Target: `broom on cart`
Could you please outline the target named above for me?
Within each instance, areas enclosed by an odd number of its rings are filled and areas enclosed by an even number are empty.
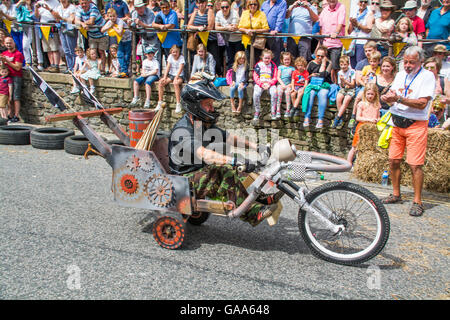
[[[166,106],[167,105],[164,101],[154,117],[145,130],[142,136],[139,140],[135,147],[137,149],[149,151],[152,147],[154,142],[157,135],[157,131],[161,120],[162,114],[163,113]]]

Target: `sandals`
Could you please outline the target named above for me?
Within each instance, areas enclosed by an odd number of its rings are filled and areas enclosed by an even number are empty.
[[[383,199],[382,198],[382,203],[385,204],[389,204],[402,203],[403,201],[401,197],[401,194],[400,196],[396,196],[392,194],[387,197]]]
[[[415,202],[414,201],[410,209],[409,215],[411,216],[415,216],[417,217],[422,216],[425,210],[422,204],[419,204]]]

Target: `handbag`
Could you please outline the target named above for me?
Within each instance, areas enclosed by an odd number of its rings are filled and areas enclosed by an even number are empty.
[[[266,39],[266,38],[262,36],[260,37],[255,36],[255,37],[252,44],[254,48],[261,50],[265,49]],[[250,15],[250,25],[251,29],[253,29],[252,24],[252,20]]]
[[[253,45],[254,48],[262,50],[265,49],[266,39],[267,38],[261,37],[255,37],[255,38],[252,45]]]
[[[191,51],[196,51],[197,49],[198,41],[197,37],[197,33],[189,33],[187,43],[187,49]]]

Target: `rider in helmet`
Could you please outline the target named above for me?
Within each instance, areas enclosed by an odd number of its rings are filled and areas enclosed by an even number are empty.
[[[254,150],[267,151],[265,146],[259,147],[254,143],[230,133],[216,126],[215,124],[219,115],[214,109],[213,103],[217,100],[222,100],[227,98],[206,79],[192,84],[186,84],[181,93],[181,105],[186,112],[183,116],[175,125],[172,130],[168,148],[169,158],[169,167],[173,173],[189,177],[197,198],[202,199],[206,198],[224,201],[232,200],[238,207],[248,195],[243,183],[248,173],[254,170],[255,164],[245,159],[245,172],[237,172],[237,159],[226,154],[225,150],[227,145],[241,145]],[[272,207],[266,204],[271,201],[267,199],[255,204],[240,218],[254,226],[270,215]]]

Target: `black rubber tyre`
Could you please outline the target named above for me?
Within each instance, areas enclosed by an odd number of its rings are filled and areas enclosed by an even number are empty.
[[[0,126],[0,144],[11,145],[26,145],[30,144],[30,132],[36,128],[31,126],[19,125],[6,125],[4,126]]]
[[[57,150],[64,149],[64,141],[66,137],[72,136],[75,134],[73,130],[65,128],[49,127],[47,128],[38,128],[32,131],[30,135],[31,144],[34,148],[52,150]]]
[[[162,216],[155,221],[153,225],[152,232],[154,238],[161,247],[174,250],[179,248],[183,244],[185,237],[185,229],[182,223],[176,219],[168,216]]]
[[[195,212],[190,216],[188,216],[187,222],[193,225],[199,226],[200,225],[207,221],[208,217],[209,219],[210,213],[208,212]]]
[[[300,208],[298,219],[300,232],[304,241],[314,255],[329,262],[346,265],[358,265],[371,259],[380,253],[388,241],[390,230],[390,223],[388,215],[384,206],[374,194],[361,186],[347,182],[330,182],[316,188],[306,195],[307,202],[315,209],[323,212],[323,206],[337,216],[330,219],[333,223],[345,225],[345,230],[339,234],[334,234],[323,226],[321,222],[311,214]],[[358,240],[363,244],[357,244]]]
[[[84,155],[87,149],[90,142],[84,135],[74,135],[67,137],[64,141],[64,149],[67,153],[77,155]],[[106,138],[102,137],[104,141],[108,141]],[[94,146],[92,144],[92,147],[96,150]]]
[[[8,119],[2,118],[0,118],[0,126],[7,125],[8,121]]]
[[[115,140],[108,140],[107,143],[111,145],[116,144],[114,145],[119,145],[123,146],[125,145],[122,141],[118,139],[113,139]]]

